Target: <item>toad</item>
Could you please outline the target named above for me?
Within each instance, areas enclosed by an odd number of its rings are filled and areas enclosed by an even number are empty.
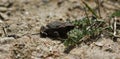
[[[56,38],[67,38],[68,36],[67,37],[67,32],[68,32],[74,28],[75,26],[69,22],[65,22],[56,21],[49,23],[45,26],[42,26],[41,29],[40,33],[41,37],[45,37]]]

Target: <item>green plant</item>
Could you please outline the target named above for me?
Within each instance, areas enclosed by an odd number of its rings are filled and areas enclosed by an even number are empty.
[[[119,17],[120,17],[120,10],[116,11],[110,16],[112,17],[116,17],[114,16]]]
[[[78,44],[82,41],[85,40],[83,39],[87,37],[85,36],[89,36],[86,38],[89,39],[95,38],[104,32],[107,33],[105,32],[109,33],[109,36],[111,36],[111,34],[112,28],[108,25],[107,24],[104,20],[105,19],[100,19],[100,15],[98,16],[95,12],[86,2],[82,1],[88,10],[93,14],[92,18],[88,17],[87,13],[86,12],[86,17],[82,19],[73,21],[71,23],[75,25],[75,28],[69,32],[67,33],[68,37],[64,42],[64,45],[68,48],[72,46],[76,46]],[[112,18],[114,16],[120,16],[120,11],[116,11],[116,12],[112,14]]]
[[[64,41],[64,45],[68,47],[68,46],[75,45],[80,42],[81,39],[86,36],[94,37],[98,35],[102,32],[102,28],[105,23],[104,21],[98,21],[97,19],[93,20],[94,19],[82,18],[84,19],[72,21],[71,23],[72,23],[77,27],[75,28],[69,32],[66,34],[68,34],[68,38]]]
[[[74,29],[67,33],[68,34],[68,38],[65,40],[64,44],[65,46],[69,46],[77,44],[77,43],[83,36],[82,31],[79,31],[81,30],[74,28],[76,29]]]

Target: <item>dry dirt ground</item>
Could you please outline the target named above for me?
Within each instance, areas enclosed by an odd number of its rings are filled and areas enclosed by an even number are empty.
[[[120,59],[120,39],[117,39],[117,43],[110,39],[112,38],[107,38],[105,37],[101,38],[95,42],[94,42],[89,45],[85,44],[81,44],[80,46],[76,47],[72,50],[71,50],[69,54],[67,54],[63,53],[63,52],[65,48],[63,44],[58,40],[53,40],[49,38],[41,38],[39,34],[35,34],[40,32],[40,27],[47,24],[48,23],[57,20],[66,21],[67,19],[71,20],[80,19],[84,17],[85,16],[85,12],[83,6],[84,6],[81,1],[82,0],[0,0],[0,59]],[[104,0],[103,5],[101,8],[101,12],[102,16],[104,19],[108,19],[108,17],[113,11],[118,10],[120,9],[120,1],[118,0]],[[91,7],[95,9],[97,9],[97,7],[96,3],[91,0],[86,0]],[[34,34],[36,35],[33,35]]]

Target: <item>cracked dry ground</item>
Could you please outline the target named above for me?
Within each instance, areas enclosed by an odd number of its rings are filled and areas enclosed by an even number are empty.
[[[40,27],[47,24],[48,23],[57,20],[62,20],[63,22],[69,19],[71,20],[80,19],[84,17],[85,13],[83,9],[83,5],[80,0],[0,0],[0,59],[120,59],[120,41],[118,38],[117,42],[115,42],[109,38],[101,38],[97,41],[90,44],[91,45],[83,44],[82,44],[79,46],[70,51],[70,53],[68,54],[63,53],[65,47],[64,46],[59,40],[53,40],[49,38],[42,38],[37,34],[35,33],[39,33],[40,31]],[[110,0],[103,3],[104,8],[101,8],[102,12],[101,10],[102,17],[107,19],[108,15],[109,15],[115,10],[120,9],[120,1],[115,2],[115,1]],[[96,8],[96,4],[94,2],[90,1],[88,3],[92,8]],[[4,33],[3,28],[6,32],[6,34]],[[5,35],[9,35],[9,37],[5,37],[7,36]],[[36,34],[36,35],[32,35],[34,34]],[[13,36],[15,37],[10,37]]]

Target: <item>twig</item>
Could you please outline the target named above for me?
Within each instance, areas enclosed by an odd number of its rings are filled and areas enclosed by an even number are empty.
[[[84,8],[86,17],[88,18],[86,19],[89,19],[88,14],[86,8]]]
[[[7,35],[6,31],[4,27],[2,27],[3,31],[5,35],[6,37]]]
[[[101,14],[100,5],[101,1],[97,0],[96,2],[98,6],[98,13],[100,18],[101,18]]]
[[[89,23],[90,25],[90,21],[86,8],[84,8],[86,17],[87,17]]]
[[[116,22],[117,18],[115,16],[113,20],[114,20],[113,28],[114,32],[113,35],[116,36],[116,30],[117,32],[116,27]]]

